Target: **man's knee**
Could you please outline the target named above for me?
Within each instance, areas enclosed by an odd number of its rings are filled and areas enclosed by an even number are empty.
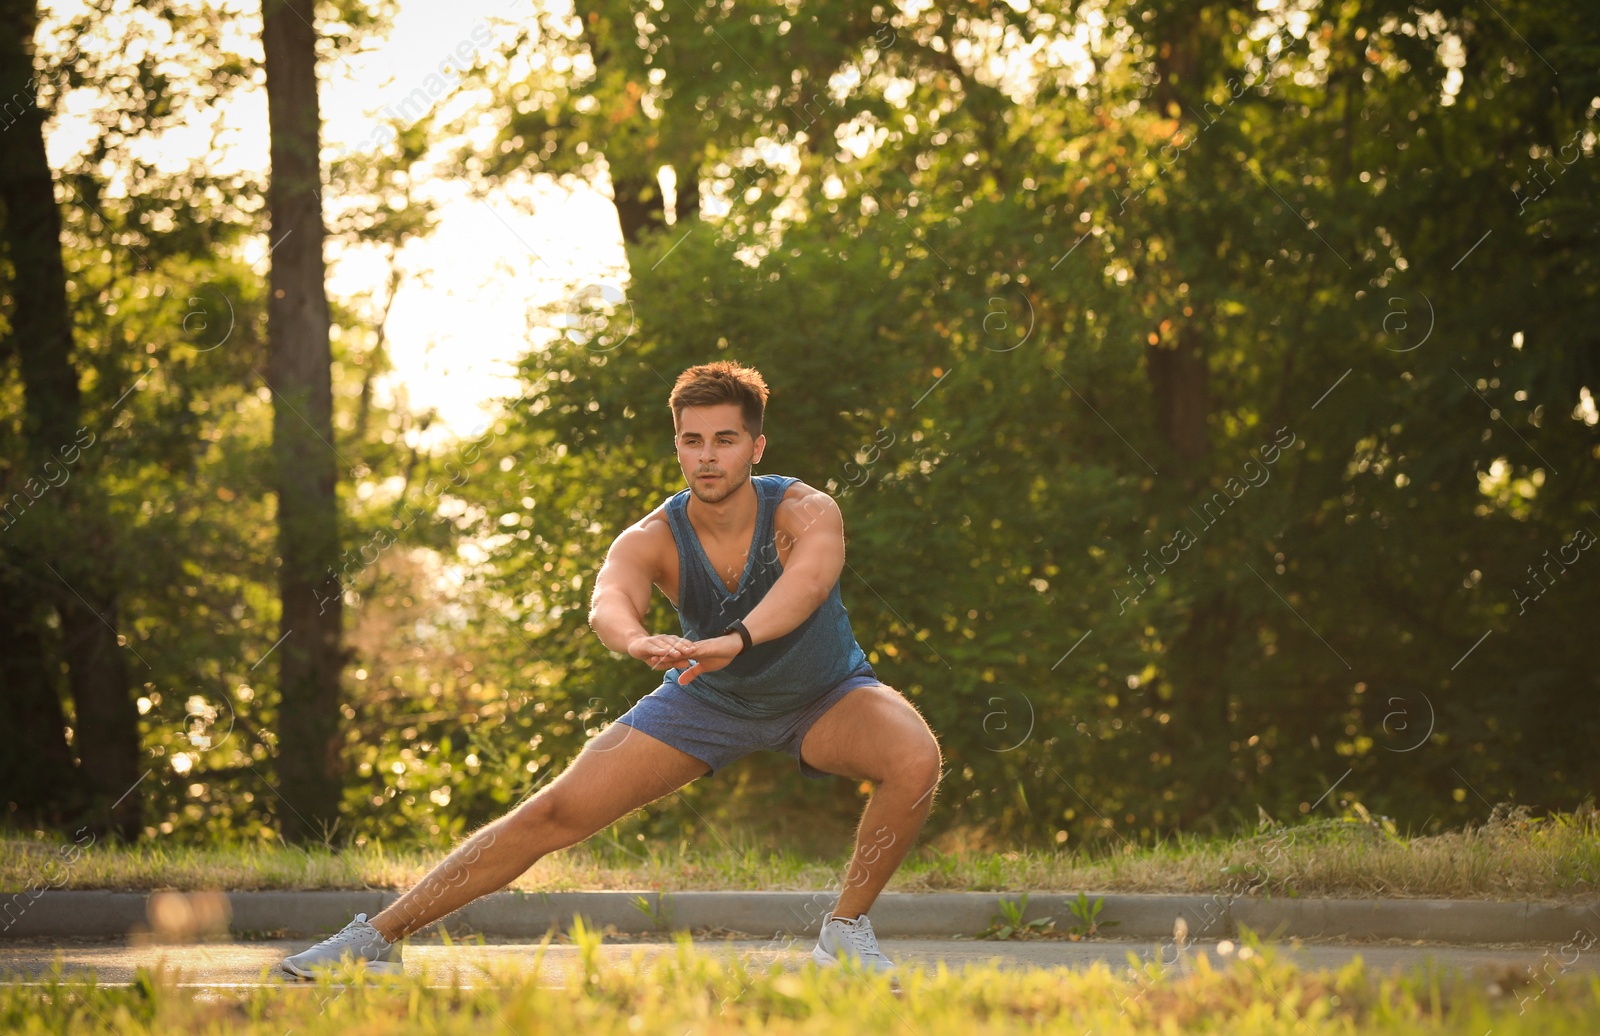
[[[904,787],[914,789],[925,799],[930,798],[940,781],[943,768],[942,756],[936,739],[930,732],[924,731],[921,736],[912,739],[891,757],[889,764],[890,779]]]
[[[517,836],[541,842],[557,841],[564,846],[574,844],[590,836],[594,831],[583,811],[565,788],[552,786],[538,793],[508,815],[507,824]]]
[[[568,836],[576,823],[570,804],[566,803],[557,788],[546,788],[520,806],[506,818],[506,825],[519,837],[543,841],[553,835]]]

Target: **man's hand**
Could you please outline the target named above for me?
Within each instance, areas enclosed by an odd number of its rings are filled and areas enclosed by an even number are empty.
[[[688,684],[701,673],[717,671],[728,665],[743,649],[743,642],[737,632],[690,643],[684,653],[694,661],[691,666],[680,674],[678,681],[680,685]]]
[[[646,635],[637,637],[628,644],[628,652],[632,657],[646,662],[654,670],[668,669],[691,657],[689,651],[693,643],[680,636],[668,634]]]

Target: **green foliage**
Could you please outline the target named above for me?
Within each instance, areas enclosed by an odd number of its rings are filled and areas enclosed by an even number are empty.
[[[773,387],[764,470],[794,474],[841,497],[851,547],[842,585],[858,637],[882,676],[925,711],[952,763],[930,830],[951,839],[1123,842],[1252,816],[1309,811],[1325,789],[1334,808],[1357,797],[1405,824],[1469,819],[1497,796],[1576,804],[1591,781],[1592,716],[1561,705],[1592,683],[1578,620],[1597,585],[1562,575],[1536,634],[1512,590],[1589,519],[1596,432],[1580,408],[1599,371],[1573,314],[1593,310],[1593,228],[1557,204],[1533,221],[1484,198],[1512,198],[1514,147],[1568,139],[1592,119],[1589,94],[1551,93],[1552,73],[1496,21],[1446,15],[1441,23],[1377,5],[1318,8],[1298,33],[1242,4],[1142,15],[1114,6],[1090,79],[1037,68],[1038,95],[1027,105],[958,79],[915,81],[908,99],[890,99],[893,61],[916,61],[931,29],[908,21],[889,66],[849,91],[850,112],[872,112],[882,138],[863,158],[801,148],[799,173],[731,164],[732,212],[645,238],[618,319],[635,333],[553,342],[525,363],[516,470],[485,482],[483,533],[516,527],[489,580],[529,608],[576,678],[620,711],[638,667],[608,656],[581,628],[588,583],[609,540],[680,484],[664,444],[666,390],[678,370],[716,356],[756,364]],[[1564,29],[1530,45],[1566,38],[1570,70],[1594,47],[1597,25],[1575,8],[1518,7],[1506,17]],[[1164,46],[1193,58],[1167,108],[1148,80]],[[1595,164],[1565,165],[1559,189],[1576,203],[1595,194]],[[1444,34],[1474,54],[1449,92]],[[1197,440],[1180,435],[1182,392],[1203,406]],[[1201,373],[1161,374],[1184,349],[1198,352]],[[1564,302],[1529,309],[1517,283]],[[1503,737],[1524,748],[1505,754],[1477,750]],[[757,785],[801,794],[793,776]],[[1042,33],[1046,11],[1016,17]],[[1460,660],[1488,630],[1487,651]]]
[[[1023,916],[1026,911],[1028,894],[1024,892],[1016,902],[1000,897],[998,903],[998,911],[993,917],[989,927],[975,938],[1002,940],[1043,933],[1054,925],[1049,916],[1024,922]]]
[[[707,25],[680,12],[580,4],[583,27],[543,11],[518,46],[568,58],[598,46],[607,59],[594,77],[551,62],[492,83],[498,140],[451,171],[490,182],[526,166],[554,175],[651,174],[665,162],[732,207],[641,237],[625,292],[577,330],[549,316],[520,366],[520,392],[477,437],[439,454],[423,445],[430,418],[374,403],[372,380],[387,369],[378,299],[348,299],[336,312],[335,405],[350,563],[338,577],[350,617],[344,841],[448,840],[535,790],[659,679],[600,645],[585,624],[594,576],[612,539],[679,488],[665,397],[679,370],[715,357],[755,364],[773,387],[764,470],[795,475],[840,499],[850,545],[841,586],[857,637],[883,680],[907,694],[938,732],[949,768],[927,834],[944,849],[1022,843],[1124,855],[1176,832],[1230,831],[1258,815],[1338,814],[1363,802],[1394,831],[1465,823],[1504,799],[1568,809],[1593,792],[1599,727],[1587,621],[1600,601],[1578,533],[1597,528],[1596,202],[1600,181],[1592,137],[1600,22],[1574,2],[1419,11],[1366,0],[1277,13],[1246,4],[1099,7],[1078,68],[1044,54],[1089,8],[1066,3],[961,14],[811,10]],[[100,437],[71,491],[103,494],[115,521],[127,640],[140,652],[148,830],[186,838],[265,837],[275,824],[273,666],[276,613],[261,276],[240,258],[262,190],[244,178],[157,171],[125,145],[177,120],[148,61],[124,78],[80,58],[72,75],[121,88],[88,152],[61,172],[64,245],[87,405]],[[711,827],[846,835],[862,791],[759,758],[622,825],[628,835],[704,837]],[[342,240],[392,251],[430,226],[409,188],[432,126],[413,127],[379,160],[335,162],[335,184],[357,199],[333,219]],[[23,479],[16,362],[0,356],[0,480]],[[46,587],[28,560],[75,529],[31,517],[0,534],[0,559]],[[191,71],[217,93],[249,71],[209,48]],[[1016,80],[962,54],[980,34],[1017,63]],[[374,19],[343,4],[337,43]],[[647,624],[671,631],[676,616],[658,596]],[[119,103],[139,118],[123,130],[104,124]],[[873,133],[871,147],[843,149],[852,127]]]
[[[999,910],[992,919],[989,927],[975,937],[982,939],[996,939],[1001,940],[1049,934],[1064,935],[1073,941],[1095,937],[1101,927],[1115,926],[1121,922],[1097,920],[1103,908],[1103,897],[1097,897],[1091,902],[1085,893],[1079,890],[1076,899],[1068,902],[1068,913],[1079,922],[1060,932],[1056,932],[1053,919],[1048,916],[1027,921],[1022,920],[1027,908],[1028,893],[1023,893],[1016,902],[1001,896],[998,903]]]
[[[1096,897],[1091,904],[1085,892],[1080,891],[1074,901],[1069,904],[1069,911],[1080,923],[1070,927],[1068,931],[1070,935],[1087,938],[1095,936],[1101,927],[1112,927],[1121,923],[1117,921],[1097,921],[1098,917],[1103,908],[1103,897]]]

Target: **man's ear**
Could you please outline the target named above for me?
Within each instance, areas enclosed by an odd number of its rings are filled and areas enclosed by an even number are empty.
[[[755,440],[751,463],[753,465],[759,462],[764,451],[766,440],[764,433],[759,436]]]

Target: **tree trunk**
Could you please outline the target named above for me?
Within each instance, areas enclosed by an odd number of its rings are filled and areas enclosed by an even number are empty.
[[[1158,430],[1185,468],[1185,475],[1196,485],[1199,463],[1209,450],[1206,423],[1210,402],[1204,340],[1195,328],[1204,326],[1204,317],[1198,306],[1195,318],[1181,322],[1176,346],[1147,346],[1146,351],[1147,371],[1156,404]],[[1202,84],[1205,52],[1214,40],[1202,12],[1194,9],[1175,9],[1161,17],[1155,29],[1155,66],[1159,77],[1153,91],[1154,107],[1161,115],[1188,124],[1194,114],[1193,98]],[[1199,131],[1191,127],[1184,131],[1192,135]]]
[[[677,177],[675,188],[675,219],[680,222],[691,219],[699,219],[702,215],[701,205],[700,160],[698,156],[673,167]]]
[[[3,240],[13,268],[11,329],[0,356],[17,355],[25,396],[26,479],[46,478],[60,466],[65,451],[77,449],[81,404],[61,249],[61,224],[44,142],[44,116],[37,106],[32,40],[38,21],[33,2],[0,0],[0,97],[12,99],[0,161],[0,203],[4,208]],[[129,694],[126,660],[118,640],[113,537],[94,485],[86,479],[75,486],[52,488],[27,518],[43,526],[28,530],[42,567],[20,558],[47,587],[60,617],[69,679],[78,718],[75,745],[90,788],[115,814],[92,812],[84,819],[128,837],[136,836],[141,825],[141,797],[127,793],[135,786],[138,761],[138,717]],[[14,746],[38,752],[46,767],[59,764],[58,742],[64,746],[60,704],[53,687],[38,684],[41,666],[20,657],[8,661],[7,669],[21,675],[12,708],[36,726],[37,742],[12,734]],[[42,640],[19,629],[11,634],[12,643],[25,651],[41,650]]]
[[[614,151],[607,151],[602,144],[596,143],[606,155],[613,187],[613,194],[625,245],[637,245],[644,232],[665,227],[665,198],[651,161],[635,157],[631,160]],[[595,5],[584,0],[575,0],[574,10],[579,19],[583,41],[588,48],[598,77],[604,78],[612,61],[609,46],[603,30],[599,31],[601,12]],[[644,119],[642,111],[636,110],[627,118]]]
[[[130,793],[140,781],[138,714],[130,696],[126,648],[118,643],[119,618],[115,596],[102,588],[109,566],[67,565],[64,557],[59,569],[74,584],[71,590],[64,587],[58,596],[62,643],[68,663],[68,682],[76,707],[74,744],[78,751],[80,771],[111,814],[93,813],[90,826],[99,830],[105,824],[126,840],[138,838],[142,825],[142,798]],[[88,547],[84,562],[103,553],[103,548]],[[91,540],[86,524],[75,524],[75,533]]]
[[[1191,780],[1194,794],[1178,803],[1178,827],[1189,827],[1220,815],[1242,790],[1232,775],[1233,720],[1230,715],[1231,648],[1239,623],[1239,609],[1226,590],[1215,590],[1196,602],[1184,629],[1173,639],[1166,665],[1176,692],[1170,704],[1172,719],[1166,726],[1176,771]]]
[[[1176,347],[1146,346],[1147,370],[1153,393],[1158,428],[1163,438],[1183,465],[1185,476],[1193,483],[1198,478],[1200,462],[1208,452],[1207,418],[1210,406],[1208,368],[1201,342],[1201,334],[1191,322],[1181,326]]]
[[[288,808],[280,817],[285,837],[294,842],[326,837],[337,820],[341,793],[339,744],[342,606],[339,585],[329,577],[339,566],[337,468],[332,429],[331,355],[323,253],[324,227],[320,205],[319,111],[313,0],[263,0],[263,42],[269,111],[271,178],[268,194],[273,249],[268,312],[270,386],[274,393],[273,448],[276,470],[281,644],[276,648],[280,677],[278,788]]]
[[[665,199],[658,180],[652,176],[623,174],[614,169],[612,178],[614,198],[625,245],[637,245],[645,232],[665,227]]]
[[[67,817],[81,805],[76,796],[81,787],[64,734],[66,723],[59,694],[49,671],[50,659],[39,628],[35,594],[0,573],[0,727],[12,743],[0,756],[0,810],[8,824],[67,827]],[[9,568],[9,559],[0,556],[0,564]]]
[[[1225,586],[1198,596],[1182,627],[1173,637],[1166,666],[1173,692],[1168,738],[1177,772],[1191,776],[1193,792],[1178,803],[1178,826],[1192,825],[1214,816],[1237,796],[1239,788],[1232,774],[1230,700],[1232,671],[1231,648],[1238,622],[1238,608]],[[1203,463],[1209,452],[1207,420],[1210,409],[1209,374],[1203,330],[1215,316],[1202,299],[1195,297],[1193,317],[1180,319],[1175,343],[1146,346],[1146,366],[1159,432],[1178,462],[1179,475],[1192,491],[1208,484]],[[1153,29],[1158,80],[1152,91],[1155,111],[1179,122],[1191,137],[1199,132],[1197,111],[1209,69],[1206,55],[1216,53],[1216,34],[1203,8],[1181,7],[1163,11]],[[1216,588],[1215,575],[1199,577]],[[1206,244],[1214,252],[1215,240]]]

